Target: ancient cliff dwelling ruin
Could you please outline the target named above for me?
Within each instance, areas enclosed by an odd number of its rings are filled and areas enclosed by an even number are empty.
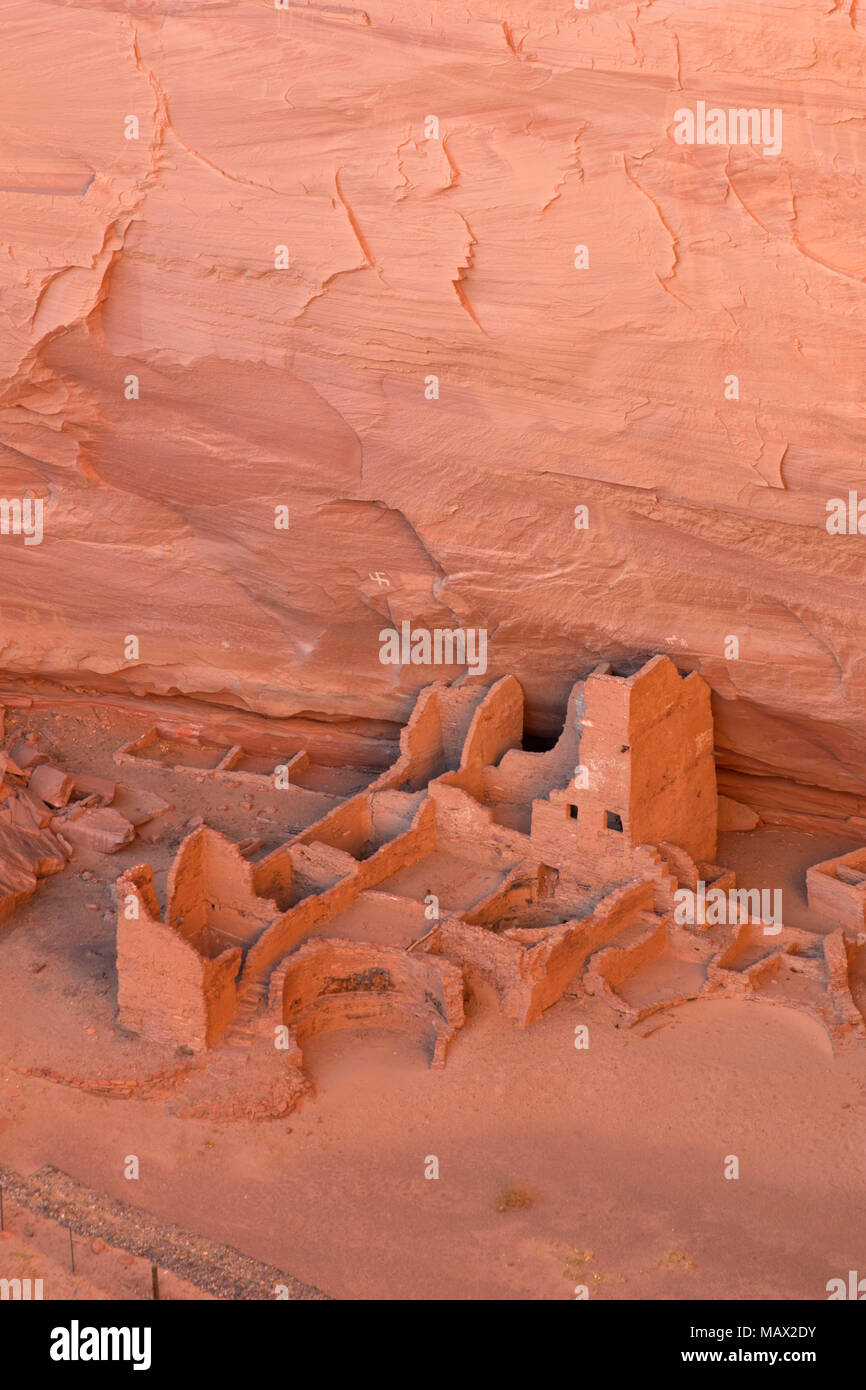
[[[465,1029],[539,1030],[575,1051],[630,1029],[649,1040],[688,1004],[780,1005],[813,1021],[835,1057],[866,1054],[866,847],[808,865],[784,897],[791,916],[767,910],[768,896],[752,885],[767,837],[801,825],[804,812],[763,813],[718,792],[711,690],[704,678],[659,655],[621,667],[601,662],[572,685],[558,737],[542,741],[527,733],[525,691],[513,674],[488,682],[436,681],[422,688],[396,739],[307,719],[270,722],[199,708],[195,722],[181,702],[164,702],[154,725],[151,703],[87,694],[6,692],[0,843],[4,864],[1,949],[19,1005],[10,1011],[20,1050],[6,1062],[16,1096],[32,1085],[99,1101],[134,1103],[144,1128],[208,1123],[256,1133],[324,1102],[334,1062],[321,1064],[321,1042],[332,1034],[338,1057],[365,1056],[366,1039],[390,1039],[411,1073],[447,1070]],[[367,1079],[387,1091],[389,1076],[371,1065]],[[74,1037],[81,1028],[99,1044],[90,1049]],[[817,836],[799,829],[800,853]]]
[[[0,0],[0,28],[12,59],[0,95],[0,1300],[74,1304],[283,1301],[586,1301],[683,1309],[672,1355],[699,1341],[708,1305],[743,1304],[724,1324],[762,1326],[753,1305],[866,1299],[866,747],[864,414],[866,6],[853,0],[496,0],[364,0]],[[240,1320],[201,1350],[250,1347]]]

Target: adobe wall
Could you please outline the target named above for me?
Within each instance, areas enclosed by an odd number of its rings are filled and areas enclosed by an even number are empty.
[[[284,766],[288,767],[289,786],[275,787],[273,775],[243,770],[239,765],[251,752],[250,747],[234,744],[227,749],[214,767],[201,767],[197,763],[178,761],[171,769],[178,773],[223,781],[227,787],[247,786],[261,788],[264,784],[273,787],[280,799],[280,814],[285,825],[299,831],[328,813],[342,798],[300,786],[293,779],[304,773],[310,764],[309,754],[305,751],[287,754],[284,746],[278,751],[273,745],[265,750],[273,756],[273,768]],[[116,751],[113,758],[116,763],[150,767],[165,772],[167,764],[148,755],[148,750],[164,738],[184,744],[181,731],[169,725],[158,724]],[[188,747],[195,751],[201,745],[189,740]],[[255,744],[263,741],[250,736],[246,743]],[[333,750],[328,750],[326,757],[333,756]]]
[[[236,979],[243,953],[237,948],[225,951],[213,960],[203,958],[193,944],[160,920],[150,865],[138,865],[118,879],[117,957],[119,1022],[122,1026],[160,1043],[201,1051],[217,1041],[233,1017],[237,1006]],[[130,895],[138,905],[138,919],[126,919],[126,904]]]
[[[506,752],[497,766],[488,766],[483,771],[481,785],[482,799],[486,804],[506,803],[527,805],[537,798],[546,797],[553,788],[567,788],[580,761],[580,747],[585,701],[585,681],[580,681],[572,688],[562,732],[553,748],[543,752],[531,752],[513,748]]]
[[[748,998],[758,996],[766,1002],[803,1008],[821,1022],[834,1037],[839,1020],[831,1007],[834,1003],[825,960],[819,960],[805,954],[817,946],[824,948],[828,939],[809,932],[783,926],[780,935],[769,938],[764,935],[762,926],[756,922],[739,924],[732,940],[712,958],[708,965],[706,992],[721,993],[733,998]],[[795,990],[786,997],[784,973],[797,981]],[[756,946],[764,952],[748,962]]]
[[[634,688],[629,680],[611,675],[603,668],[593,672],[585,683],[585,711],[581,744],[581,763],[588,773],[588,787],[580,791],[581,839],[591,844],[605,811],[615,812],[622,818],[626,839],[631,832],[631,782],[634,751],[631,745],[630,714]]]
[[[612,940],[635,920],[638,913],[653,910],[653,889],[651,883],[639,882],[615,891],[602,899],[588,918],[552,929],[546,941],[534,947],[533,971],[541,976],[533,986],[525,1008],[524,1027],[533,1022],[549,1007],[558,1000],[569,983],[583,967],[590,955],[607,942]]]
[[[709,883],[711,876],[714,880],[720,872],[720,866],[704,864],[704,868],[715,871],[710,874],[702,872],[701,868],[681,846],[665,841],[657,842],[657,849],[680,885],[695,891],[700,880]]]
[[[260,892],[264,892],[269,879],[288,890],[290,877],[280,879],[279,870],[288,852],[289,844],[313,844],[328,845],[358,859],[370,852],[370,845],[380,845],[385,840],[406,830],[425,795],[423,791],[410,793],[400,788],[387,785],[381,780],[350,797],[269,855],[256,866],[256,878]]]
[[[297,837],[298,842],[308,844],[314,841],[332,846],[358,857],[371,837],[372,827],[369,790],[364,790],[331,811],[324,817],[310,826]]]
[[[318,842],[307,844],[292,844],[288,849],[292,870],[292,879],[294,896],[293,905],[311,894],[317,894],[333,886],[342,880],[356,873],[359,862],[346,852]]]
[[[192,938],[203,932],[206,922],[205,914],[204,875],[205,849],[204,838],[199,831],[194,831],[183,840],[169,870],[167,886],[168,917],[172,927],[185,937]]]
[[[315,928],[351,906],[362,891],[375,887],[401,869],[432,852],[436,844],[435,809],[429,797],[422,803],[408,831],[389,842],[366,860],[359,862],[355,871],[317,896],[309,896],[271,924],[247,954],[242,977],[243,984],[258,979],[270,969],[276,961],[304,939]]]
[[[531,906],[539,901],[542,867],[521,862],[514,867],[503,882],[479,904],[461,915],[461,921],[479,926],[494,927],[504,918],[518,909]]]
[[[462,972],[447,962],[408,954],[405,950],[342,940],[323,940],[308,943],[292,954],[272,976],[268,1002],[274,1018],[290,1027],[299,1046],[320,1031],[365,1024],[374,1026],[395,1025],[423,1035],[430,1048],[432,1066],[442,1067],[450,1040],[464,1021]]]
[[[275,913],[274,905],[256,896],[252,866],[241,854],[236,844],[206,826],[201,826],[183,841],[169,873],[167,887],[168,906],[167,919],[170,925],[188,938],[199,937],[206,931],[216,931],[226,944],[245,947],[257,938]],[[205,955],[209,953],[199,940],[198,945]]]
[[[375,790],[391,787],[414,791],[425,789],[428,782],[448,769],[443,740],[443,733],[440,712],[442,685],[437,683],[423,688],[418,695],[410,720],[400,733],[400,753],[392,767],[380,775],[368,790]]]
[[[307,844],[294,840],[278,847],[253,867],[253,883],[255,891],[260,897],[273,901],[281,913],[286,912],[304,898],[314,893],[320,893],[357,871],[358,861],[349,853],[315,841]]]
[[[535,800],[532,809],[531,838],[538,856],[581,884],[608,885],[625,881],[640,871],[634,852],[637,846],[665,841],[683,847],[694,860],[713,860],[716,851],[717,801],[709,686],[695,673],[682,680],[668,657],[657,657],[631,677],[615,677],[604,663],[586,680],[584,721],[580,749],[580,766],[586,770],[588,786],[553,790],[547,800]],[[608,821],[608,814],[619,817],[623,829]]]
[[[588,886],[598,882],[612,883],[629,877],[619,846],[614,846],[611,855],[606,854],[603,846],[595,846],[592,837],[583,837],[590,843],[582,852],[579,823],[569,818],[568,807],[576,802],[576,795],[564,790],[553,790],[548,799],[532,801],[530,843],[533,854],[558,870],[565,881]]]
[[[514,1022],[522,1022],[525,1007],[523,996],[531,990],[531,983],[527,980],[528,952],[522,945],[485,927],[466,922],[455,916],[443,917],[419,949],[425,953],[442,956],[492,985],[497,991],[501,1011]]]
[[[481,771],[485,767],[499,762],[505,753],[519,746],[523,737],[524,697],[522,687],[514,676],[508,675],[496,682],[482,699],[473,716],[467,733],[460,761],[460,769]]]
[[[289,841],[281,845],[252,866],[254,890],[259,897],[267,899],[276,903],[280,911],[285,911],[295,903],[300,895],[294,885],[294,867],[291,849],[293,842]]]
[[[339,803],[339,799],[330,794],[315,791],[290,783],[288,787],[275,787],[275,795],[278,799],[279,813],[281,821],[286,827],[295,829],[299,832],[324,816]],[[255,778],[251,773],[248,780],[261,782],[261,778]]]
[[[419,693],[411,716],[400,736],[400,753],[392,767],[378,777],[368,790],[375,791],[391,788],[413,791],[425,790],[433,779],[449,771],[457,771],[465,752],[469,734],[480,708],[491,693],[486,687],[474,685],[449,685],[444,682],[438,682],[426,687]],[[522,690],[520,697],[522,711]]]
[[[293,778],[307,771],[310,765],[310,757],[306,751],[299,751],[289,754],[282,752],[278,755],[273,755],[272,767],[266,771],[251,771],[242,767],[243,761],[256,757],[240,744],[234,744],[229,749],[216,769],[217,774],[231,772],[235,783],[261,786],[264,780],[270,780],[277,766],[285,767],[290,785]]]
[[[468,726],[456,768],[446,775],[446,781],[463,788],[480,802],[483,795],[483,776],[485,767],[500,760],[504,753],[520,744],[522,738],[524,698],[521,684],[511,675],[496,682],[477,703]]]
[[[847,942],[841,929],[824,937],[822,943],[827,972],[828,990],[837,1014],[843,1026],[861,1038],[866,1036],[866,1019],[852,996],[851,989],[851,971],[860,948],[857,943]]]
[[[694,860],[713,861],[716,853],[718,808],[714,752],[714,734],[710,688],[700,675],[693,672],[682,678],[666,656],[653,659],[633,681],[630,715],[631,777],[629,816],[633,843],[657,843],[663,840],[684,848]]]
[[[304,940],[316,927],[342,912],[352,905],[360,892],[359,875],[357,871],[318,894],[308,896],[271,924],[247,954],[241,978],[242,986],[264,976],[280,957]]]
[[[766,935],[763,924],[755,920],[737,923],[733,936],[712,958],[708,967],[708,980],[728,987],[744,980],[750,989],[756,975],[760,978],[760,967],[783,953],[805,953],[823,940],[812,933],[778,924],[781,931],[771,936]],[[754,953],[756,946],[762,953],[749,964],[744,964]]]
[[[523,1028],[537,1020],[545,1009],[555,1003],[591,953],[629,925],[639,912],[652,910],[652,884],[638,882],[605,897],[590,916],[540,932],[512,928],[500,934],[455,916],[446,916],[420,949],[443,955],[490,983],[497,991],[502,1013]]]
[[[436,839],[437,847],[461,855],[474,857],[481,863],[495,867],[513,863],[517,859],[533,857],[533,853],[528,836],[495,823],[492,809],[485,807],[455,782],[460,778],[459,774],[448,774],[431,784],[429,800],[435,807]]]
[[[847,930],[856,933],[862,931],[866,925],[866,890],[843,882],[836,877],[836,870],[843,863],[866,871],[866,849],[835,857],[808,868],[806,874],[807,899],[809,908],[829,916]]]
[[[487,687],[460,684],[448,686],[443,684],[439,689],[438,703],[444,754],[447,767],[452,770],[459,768],[470,726],[477,708],[489,692]]]
[[[657,846],[643,845],[635,847],[632,860],[632,866],[636,876],[649,876],[654,884],[654,907],[656,912],[669,912],[677,906],[676,892],[683,886],[694,892],[702,880],[708,890],[717,889],[726,893],[737,886],[735,871],[704,861],[696,862],[681,848],[663,840]]]
[[[551,790],[548,798],[533,800],[530,838],[535,852],[569,879],[583,885],[611,885],[631,877],[630,836],[630,753],[628,727],[631,690],[627,680],[611,676],[609,663],[598,666],[584,684],[584,717],[580,743],[580,763],[588,775],[588,787],[575,789],[573,772],[570,785]],[[616,812],[622,819],[623,832],[605,828],[605,812]],[[576,806],[578,813],[576,820],[570,812]]]
[[[663,955],[668,943],[668,919],[659,918],[656,922],[649,925],[644,933],[626,947],[612,946],[600,952],[586,978],[585,985],[588,992],[604,996],[618,1011],[633,1014],[638,1013],[615,993],[625,980]]]
[[[370,838],[373,843],[380,847],[408,829],[427,791],[411,793],[395,789],[384,789],[370,794]]]

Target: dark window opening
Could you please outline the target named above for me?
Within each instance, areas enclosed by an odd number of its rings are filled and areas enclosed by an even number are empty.
[[[567,814],[569,819],[577,821],[579,812],[578,806],[574,804],[567,804]]]
[[[552,750],[558,741],[559,735],[532,734],[524,731],[522,742],[522,751],[541,753]]]
[[[605,828],[621,833],[623,832],[623,824],[621,816],[617,813],[607,811],[605,814]]]

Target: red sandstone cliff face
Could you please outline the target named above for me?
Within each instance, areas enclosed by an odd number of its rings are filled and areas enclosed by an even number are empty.
[[[378,632],[390,624],[488,629],[488,679],[513,671],[523,683],[536,730],[558,729],[571,681],[597,661],[664,651],[713,687],[718,759],[728,767],[861,792],[866,706],[862,649],[863,537],[827,534],[826,503],[861,484],[864,366],[864,205],[866,17],[854,0],[590,1],[586,11],[565,0],[373,0],[361,7],[261,0],[79,0],[74,5],[0,0],[0,23],[14,63],[0,95],[2,109],[0,307],[0,496],[45,499],[43,543],[0,534],[0,667],[141,692],[200,694],[276,714],[310,711],[404,719],[430,668],[380,665]],[[783,147],[677,145],[674,113],[702,102],[782,111]],[[575,530],[575,507],[588,507],[588,528]],[[274,527],[279,506],[289,507],[289,530]],[[139,660],[125,656],[127,636],[138,636]]]

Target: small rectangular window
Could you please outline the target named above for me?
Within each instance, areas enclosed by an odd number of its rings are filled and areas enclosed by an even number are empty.
[[[567,804],[567,814],[569,819],[577,821],[578,817],[578,806],[574,804]]]
[[[605,814],[605,826],[607,829],[621,833],[623,832],[623,824],[621,816],[617,813],[608,810]]]

